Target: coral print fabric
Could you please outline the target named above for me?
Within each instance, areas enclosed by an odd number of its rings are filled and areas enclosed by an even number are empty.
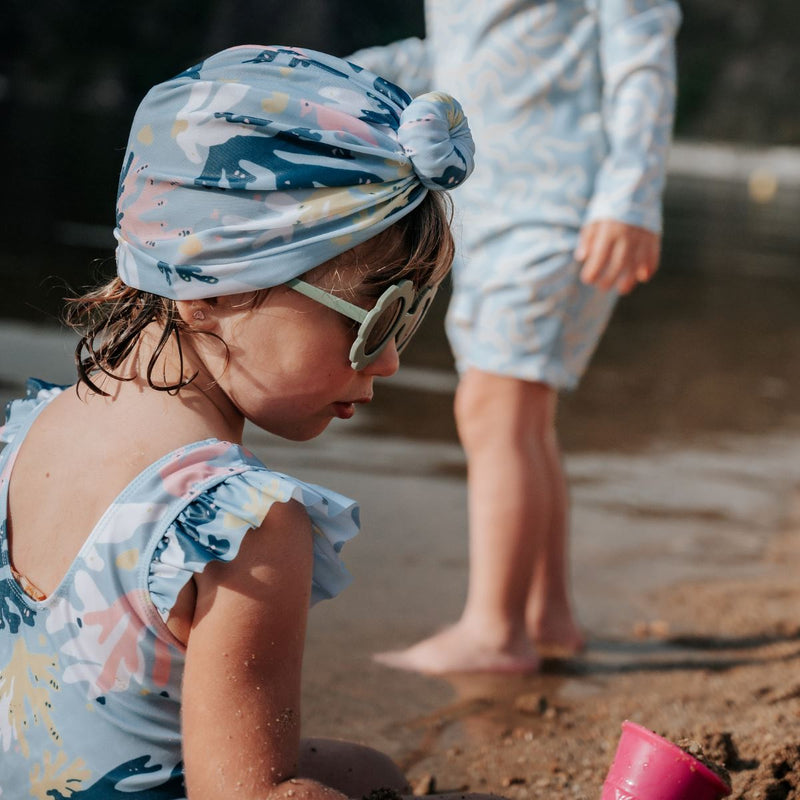
[[[6,535],[7,487],[16,452],[32,421],[61,388],[32,380],[27,399],[12,402],[1,440],[8,442],[0,457],[0,798],[48,800],[169,800],[184,798],[180,730],[181,679],[185,650],[164,624],[181,588],[210,562],[234,560],[245,535],[262,521],[272,505],[296,499],[308,509],[314,533],[314,568],[311,602],[337,594],[350,580],[338,551],[358,530],[358,506],[338,494],[266,469],[254,456],[235,444],[210,439],[169,454],[147,469],[125,489],[95,527],[57,590],[48,598],[36,600],[24,592],[11,572]]]
[[[555,0],[540,2],[509,0],[427,0],[426,11],[427,38],[403,40],[385,48],[372,48],[352,55],[351,59],[417,93],[434,84],[460,98],[478,148],[475,173],[453,196],[461,219],[459,257],[454,268],[454,294],[448,317],[448,330],[461,370],[470,366],[562,387],[575,386],[611,312],[615,295],[583,286],[578,279],[579,266],[572,257],[582,225],[594,220],[613,219],[655,231],[661,230],[661,200],[676,97],[674,39],[681,17],[678,5],[670,0]]]
[[[319,52],[294,48],[245,46],[227,49],[150,90],[135,115],[121,177],[117,209],[117,257],[120,276],[127,285],[179,300],[216,296],[276,286],[367,240],[416,207],[429,190],[447,190],[461,183],[472,171],[474,146],[462,110],[453,98],[436,91],[414,100],[401,88],[353,64]]]

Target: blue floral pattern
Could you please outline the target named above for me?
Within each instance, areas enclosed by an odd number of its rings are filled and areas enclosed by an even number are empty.
[[[0,440],[8,443],[0,455],[0,785],[3,797],[116,798],[172,800],[184,797],[180,735],[181,681],[185,650],[164,624],[181,588],[210,562],[234,560],[247,533],[261,523],[273,504],[295,499],[307,507],[314,535],[312,602],[337,594],[351,579],[339,556],[342,545],[359,531],[358,505],[339,494],[268,469],[242,446],[210,438],[170,453],[143,471],[120,495],[93,530],[59,587],[48,597],[38,601],[26,594],[12,573],[5,530],[8,482],[19,445],[36,416],[63,388],[31,380],[27,398],[11,402]]]

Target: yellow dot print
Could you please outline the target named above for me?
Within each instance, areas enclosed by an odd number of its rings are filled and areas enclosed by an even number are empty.
[[[139,130],[137,136],[137,140],[142,144],[146,145],[150,145],[154,142],[154,137],[152,128],[150,124],[148,124]]]

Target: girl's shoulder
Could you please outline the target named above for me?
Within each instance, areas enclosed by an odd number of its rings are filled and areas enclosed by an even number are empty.
[[[181,589],[192,577],[214,561],[229,562],[237,557],[245,536],[261,527],[273,506],[294,500],[304,508],[310,519],[313,533],[314,566],[312,584],[312,602],[336,596],[352,579],[340,556],[341,548],[360,531],[359,508],[355,501],[334,491],[268,468],[247,447],[210,438],[170,455],[158,469],[158,479],[168,496],[183,499],[178,504],[180,508],[159,540],[150,562],[148,581],[150,596],[165,620]]]

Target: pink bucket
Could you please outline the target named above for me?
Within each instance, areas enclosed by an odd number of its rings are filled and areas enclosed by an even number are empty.
[[[629,721],[624,721],[616,753],[603,786],[602,800],[717,800],[730,794],[732,790],[723,779],[693,756],[687,753],[675,744],[659,736],[645,727]]]

